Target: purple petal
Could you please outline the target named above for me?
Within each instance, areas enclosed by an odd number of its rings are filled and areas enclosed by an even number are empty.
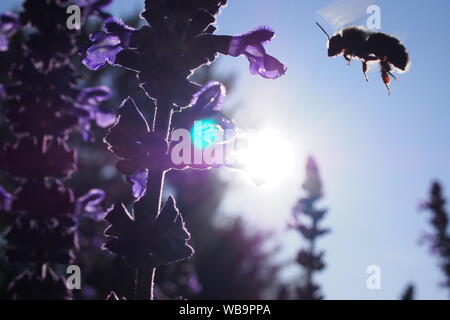
[[[201,292],[203,288],[201,284],[197,275],[195,274],[193,274],[189,276],[187,283],[187,285],[192,292],[195,293],[199,293]]]
[[[115,114],[114,113],[98,111],[98,112],[95,113],[95,120],[97,125],[102,128],[106,128],[114,124],[115,123],[117,118]]]
[[[7,51],[9,47],[9,38],[13,36],[18,30],[20,25],[18,16],[15,15],[11,13],[4,13],[0,15],[0,51]]]
[[[115,61],[116,57],[119,52],[124,49],[118,45],[116,46],[93,46],[88,49],[86,57],[81,61],[85,66],[94,71],[98,70],[102,67],[107,63],[113,65]]]
[[[117,54],[124,49],[128,48],[132,32],[133,33],[134,29],[126,25],[120,18],[110,17],[105,22],[105,29],[107,32],[102,31],[96,32],[91,35],[92,46],[87,49],[86,56],[83,60],[83,62],[90,70],[97,70],[107,63],[113,65],[115,62]]]
[[[147,184],[148,174],[147,170],[141,170],[143,171],[139,171],[132,175],[127,176],[128,183],[129,182],[132,186],[132,188],[133,196],[137,199],[141,198],[145,193]]]
[[[0,211],[9,211],[11,210],[12,200],[13,198],[11,194],[9,193],[0,185]]]
[[[98,189],[92,189],[85,195],[79,198],[77,202],[77,213],[79,214],[86,213],[90,217],[97,221],[99,221],[103,219],[105,215],[105,210],[101,207],[101,203],[105,198],[105,191]]]
[[[87,88],[81,90],[78,96],[77,101],[81,104],[97,105],[97,104],[106,100],[110,98],[112,94],[111,90],[108,87],[104,86],[99,86],[95,87]]]
[[[4,85],[0,84],[0,100],[3,100],[7,98],[7,93],[5,88]]]
[[[98,86],[96,87],[88,88],[81,90],[77,98],[77,108],[87,111],[87,115],[85,116],[96,121],[97,125],[104,128],[109,126],[113,124],[116,120],[116,115],[108,111],[103,110],[98,104],[110,98],[112,94],[110,88],[103,86]]]
[[[262,44],[265,42],[270,41],[273,37],[275,33],[271,30],[266,28],[262,28],[240,36],[234,37],[230,41],[228,54],[235,57],[242,55],[246,56],[250,63],[250,72],[253,74],[258,74],[265,78],[271,79],[275,79],[285,74],[286,68],[283,64],[273,57],[267,54]]]
[[[8,37],[4,36],[5,35],[0,34],[0,52],[3,52],[8,50],[9,48],[9,41]]]
[[[248,46],[260,45],[261,44],[271,40],[274,35],[274,31],[270,29],[266,28],[261,28],[243,35],[234,37],[231,39],[229,47],[229,55],[236,57],[244,53],[244,52]]]
[[[110,35],[100,31],[95,33],[91,35],[91,40],[94,44],[86,50],[86,56],[83,60],[82,63],[90,69],[93,70],[97,70],[102,67],[107,63],[113,65],[115,61],[117,54],[124,49],[123,48],[119,37],[114,35]]]
[[[79,131],[82,137],[83,141],[88,142],[92,142],[93,138],[91,133],[90,131],[91,127],[90,118],[88,117],[79,117],[78,121],[79,129],[80,127]]]
[[[105,40],[108,36],[106,32],[102,31],[96,31],[90,35],[90,41],[93,42],[97,42]],[[119,41],[117,41],[118,44],[120,40],[119,38]]]
[[[200,89],[193,97],[192,102],[192,110],[196,112],[205,111],[220,110],[222,107],[226,93],[226,89],[224,85],[217,81],[211,81]]]
[[[287,68],[279,61],[275,58],[271,56],[266,54],[264,58],[263,63],[264,67],[259,69],[259,74],[265,78],[270,79],[274,79],[278,78],[286,73]]]
[[[4,35],[9,37],[15,34],[17,31],[19,27],[19,20],[18,16],[8,12],[7,12],[0,15],[0,33],[4,34]]]
[[[136,30],[135,29],[125,24],[120,18],[114,17],[109,17],[105,22],[105,28],[108,33],[116,36],[120,38],[121,44],[123,48],[128,48],[130,39],[132,32]]]
[[[260,74],[262,77],[270,79],[275,79],[285,74],[286,70],[286,67],[276,59],[269,55],[267,55],[263,46],[259,44],[260,45],[252,45],[248,46],[244,52],[244,54],[250,62],[250,66],[249,69],[252,74]]]

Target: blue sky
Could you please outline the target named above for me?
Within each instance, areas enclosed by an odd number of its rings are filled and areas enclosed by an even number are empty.
[[[246,109],[238,120],[252,122],[252,117],[271,123],[289,133],[301,152],[315,155],[320,165],[326,189],[325,205],[331,209],[325,224],[334,231],[319,244],[327,250],[327,260],[330,264],[320,278],[328,298],[366,298],[370,299],[397,298],[403,287],[410,281],[417,283],[418,299],[447,298],[446,293],[437,287],[441,275],[433,258],[429,256],[425,247],[417,245],[418,239],[427,229],[428,220],[426,214],[417,212],[417,203],[427,195],[430,181],[436,178],[450,186],[450,130],[449,89],[446,71],[449,67],[446,56],[450,23],[444,12],[449,12],[449,3],[444,1],[387,1],[373,2],[380,6],[382,31],[399,36],[411,53],[412,63],[410,72],[399,76],[399,81],[392,84],[392,95],[388,97],[377,72],[369,73],[371,81],[367,84],[363,79],[360,64],[356,63],[348,68],[342,58],[330,59],[326,57],[326,39],[313,23],[320,18],[316,13],[332,1],[308,1],[284,0],[275,4],[271,1],[231,1],[221,17],[219,25],[223,34],[236,34],[263,23],[275,29],[278,35],[268,47],[270,52],[284,61],[289,69],[285,77],[273,82],[268,82],[247,74],[245,58],[238,62],[226,59],[226,69],[236,68],[242,72],[241,99],[245,100]],[[273,215],[286,211],[301,192],[298,188],[299,182],[286,182],[287,187],[277,194],[278,198],[258,206],[271,192],[258,191],[243,187],[235,192],[236,202],[230,201],[229,208],[246,206],[249,214],[256,208]],[[378,264],[382,271],[382,291],[369,291],[365,285],[367,265]],[[247,202],[248,195],[241,190],[250,190],[251,204]],[[290,237],[291,245],[296,247],[295,237]],[[298,163],[303,167],[303,157]],[[364,19],[354,23],[365,23]]]
[[[449,296],[437,286],[442,277],[435,258],[430,256],[426,246],[418,246],[418,239],[428,229],[428,215],[417,211],[418,203],[428,195],[430,182],[437,178],[448,187],[447,194],[450,198],[450,90],[447,72],[450,68],[448,60],[450,24],[450,2],[444,0],[426,1],[388,0],[371,2],[380,6],[382,31],[398,36],[407,47],[412,59],[411,70],[392,83],[392,95],[388,96],[377,71],[369,73],[370,83],[364,81],[360,64],[356,62],[348,67],[342,58],[331,59],[326,56],[326,39],[313,23],[321,18],[317,12],[334,1],[264,0],[230,0],[219,19],[220,34],[240,34],[260,25],[271,26],[278,35],[267,47],[268,52],[283,61],[289,67],[286,76],[276,81],[270,81],[249,75],[247,59],[226,57],[219,62],[221,71],[239,74],[239,83],[228,105],[241,104],[236,113],[237,123],[248,129],[269,126],[279,129],[292,143],[298,154],[298,167],[282,185],[270,187],[257,187],[245,179],[225,172],[224,177],[233,181],[222,207],[223,212],[244,215],[254,227],[281,226],[296,198],[301,195],[300,183],[303,178],[303,167],[308,154],[314,155],[320,166],[327,194],[322,204],[331,210],[323,224],[334,230],[318,244],[326,250],[327,269],[319,278],[328,299],[396,299],[409,282],[415,282],[419,299],[443,299]],[[117,16],[124,17],[142,6],[143,0],[117,0],[111,9]],[[366,268],[370,265],[381,266],[382,289],[370,291],[366,286]],[[286,258],[291,256],[301,244],[296,235],[288,233],[282,240]],[[20,1],[2,0],[0,6],[1,11]],[[352,23],[364,24],[366,16]]]

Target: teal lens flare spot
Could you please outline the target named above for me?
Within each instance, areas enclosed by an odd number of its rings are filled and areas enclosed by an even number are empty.
[[[195,121],[193,126],[191,130],[191,138],[193,142],[194,147],[200,149],[204,149],[210,146],[215,143],[216,135],[216,130],[218,130],[217,124],[214,120],[210,119],[203,119],[201,120]]]

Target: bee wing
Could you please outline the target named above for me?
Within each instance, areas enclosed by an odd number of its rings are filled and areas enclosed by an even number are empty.
[[[356,23],[367,15],[367,8],[372,4],[373,0],[338,0],[321,9],[317,12],[320,17],[330,26],[335,30],[339,30],[348,25]]]

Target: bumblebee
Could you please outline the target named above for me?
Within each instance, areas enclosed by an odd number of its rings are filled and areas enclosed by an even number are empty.
[[[322,27],[319,23],[315,22],[328,38],[328,57],[336,57],[342,55],[349,63],[355,58],[362,61],[362,68],[366,81],[368,81],[367,73],[369,62],[376,62],[380,64],[382,79],[390,95],[390,76],[397,79],[392,73],[392,71],[407,72],[410,62],[409,55],[404,45],[396,38],[387,34],[379,32],[375,32],[356,26],[347,27],[342,29],[331,37]]]

